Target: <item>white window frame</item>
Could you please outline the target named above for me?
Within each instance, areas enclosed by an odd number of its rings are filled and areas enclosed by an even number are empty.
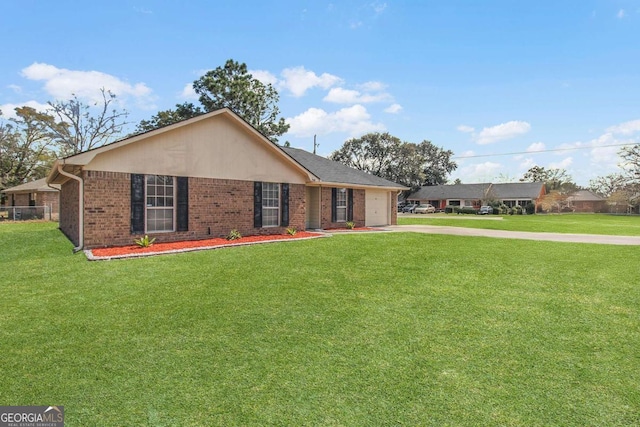
[[[347,222],[347,212],[348,194],[346,188],[336,188],[336,207],[335,205],[336,212],[336,222]]]
[[[278,183],[262,182],[262,227],[265,228],[276,227],[280,226],[281,190],[280,184]],[[275,223],[268,223],[268,219],[274,217],[274,212],[276,220]],[[268,197],[274,192],[275,190],[275,197]],[[265,216],[266,211],[270,213],[269,217]],[[264,221],[266,217],[267,221]]]
[[[177,179],[175,176],[161,175],[145,175],[145,233],[167,233],[176,231],[176,211]],[[157,199],[159,197],[157,194],[151,195],[149,193],[149,177],[163,177],[172,179],[172,194],[168,195],[166,194],[159,196],[165,199],[171,196],[171,206],[159,206],[153,206],[153,203],[149,204],[149,197],[153,197]],[[172,220],[172,226],[170,230],[155,230],[149,228],[150,221],[149,216],[149,211],[168,211],[171,210]],[[157,188],[161,187],[162,188],[167,189],[168,185],[163,185],[151,184]]]

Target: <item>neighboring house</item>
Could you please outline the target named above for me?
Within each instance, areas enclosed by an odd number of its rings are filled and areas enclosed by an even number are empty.
[[[497,201],[510,207],[519,205],[523,207],[530,203],[537,204],[540,198],[545,195],[545,188],[544,183],[507,183],[501,184],[482,183],[478,184],[463,184],[428,186],[423,187],[408,196],[407,201],[415,203],[429,203],[441,210],[448,206],[472,207],[477,209],[482,205],[493,201]]]
[[[567,199],[568,207],[573,209],[574,212],[588,212],[599,213],[607,211],[607,202],[605,198],[587,190],[581,190],[571,194]]]
[[[425,186],[406,197],[409,203],[428,203],[432,205],[437,209],[442,210],[447,206],[473,207],[478,208],[481,206],[487,191],[491,186],[490,182],[480,184],[465,184]]]
[[[516,183],[504,183],[492,184],[487,194],[488,200],[497,200],[509,207],[513,207],[517,205],[524,207],[531,203],[536,206],[536,213],[538,210],[538,205],[541,198],[546,195],[546,191],[545,184],[541,182],[520,182]]]
[[[2,190],[4,196],[2,199],[6,207],[40,207],[45,206],[51,214],[51,220],[58,220],[60,186],[55,184],[51,186],[47,185],[46,178],[40,179]]]
[[[396,223],[396,194],[405,187],[300,150],[280,147],[270,141],[229,109],[222,109],[56,161],[47,181],[61,186],[60,228],[79,249],[131,244],[133,239],[145,234],[156,237],[158,242],[208,238],[223,236],[236,228],[242,235],[283,234],[287,228],[344,228],[347,221],[353,221],[358,226],[378,226]]]

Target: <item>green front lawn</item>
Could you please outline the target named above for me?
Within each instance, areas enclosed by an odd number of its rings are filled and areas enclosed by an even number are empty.
[[[500,425],[527,426],[639,425],[640,419],[640,293],[639,248],[627,246],[589,245],[402,233],[351,234],[306,241],[270,244],[121,261],[87,262],[82,254],[71,255],[72,245],[50,224],[1,224],[3,293],[0,309],[0,402],[4,405],[64,405],[68,426],[103,425],[203,425],[436,425]]]
[[[488,215],[483,216],[455,214],[431,214],[418,217],[398,216],[398,225],[427,225],[450,226],[489,229],[516,231],[591,234],[640,236],[640,216],[621,216],[602,214],[548,214],[502,216]],[[503,220],[495,220],[500,217]]]

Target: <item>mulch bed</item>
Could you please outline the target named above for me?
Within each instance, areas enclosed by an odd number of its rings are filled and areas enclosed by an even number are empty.
[[[84,250],[88,260],[105,260],[137,257],[211,249],[226,247],[247,245],[282,241],[291,241],[308,239],[321,237],[325,237],[327,234],[301,231],[292,236],[288,234],[284,235],[246,236],[239,239],[230,241],[226,239],[222,238],[161,243],[155,243],[149,247],[142,247],[135,245]]]

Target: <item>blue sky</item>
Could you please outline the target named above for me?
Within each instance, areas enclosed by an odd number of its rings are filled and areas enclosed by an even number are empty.
[[[274,84],[280,93],[280,110],[292,127],[280,140],[312,152],[313,135],[317,135],[319,154],[326,155],[339,148],[346,139],[374,131],[386,131],[403,140],[418,143],[426,139],[455,153],[459,167],[452,176],[466,183],[519,179],[532,165],[565,168],[579,185],[587,185],[590,179],[617,171],[619,145],[640,143],[640,0],[492,1],[280,1],[276,2],[146,1],[114,0],[107,2],[5,0],[0,9],[0,34],[4,42],[0,65],[0,108],[6,118],[18,105],[44,106],[48,100],[68,99],[72,92],[90,102],[102,86],[114,91],[134,124],[178,103],[194,100],[189,84],[199,76],[230,58],[247,64],[257,78]]]

